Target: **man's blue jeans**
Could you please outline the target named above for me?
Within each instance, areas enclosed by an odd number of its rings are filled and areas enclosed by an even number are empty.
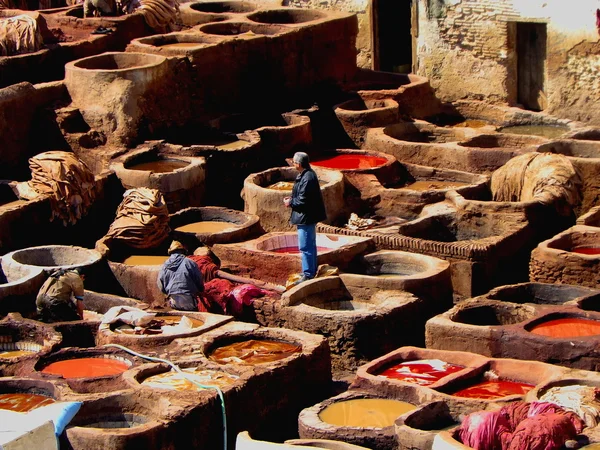
[[[307,225],[297,225],[298,239],[298,247],[301,254],[302,268],[304,276],[312,279],[316,275],[317,267],[317,256],[316,233],[316,224],[309,224]]]

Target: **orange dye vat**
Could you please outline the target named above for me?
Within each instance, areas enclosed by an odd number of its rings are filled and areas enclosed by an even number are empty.
[[[67,378],[87,378],[107,376],[120,374],[129,369],[129,365],[122,361],[110,358],[97,358],[90,357],[86,358],[78,358],[58,361],[50,364],[42,369],[42,373],[57,375]]]
[[[296,254],[300,254],[300,251],[298,247],[281,247],[279,248],[269,250],[276,253]],[[332,249],[329,249],[331,248],[318,246],[317,248],[317,252],[322,252],[327,251]]]
[[[387,161],[385,158],[366,155],[354,155],[345,154],[341,155],[338,155],[328,158],[320,160],[310,163],[315,166],[341,170],[358,169],[367,169],[383,166]]]
[[[405,413],[417,409],[415,405],[402,401],[387,399],[352,399],[334,403],[328,406],[319,413],[319,417],[323,422],[337,426],[348,427],[358,427],[383,428],[393,426],[397,417]]]
[[[583,247],[577,247],[572,249],[571,252],[587,255],[600,255],[600,247],[585,247],[581,246]]]
[[[210,359],[220,363],[255,364],[272,362],[284,359],[301,351],[301,346],[283,342],[267,340],[251,340],[239,342],[218,348],[210,355]]]
[[[0,409],[9,410],[17,412],[27,412],[45,405],[55,403],[54,399],[40,395],[24,393],[11,393],[9,394],[0,394]]]
[[[565,338],[582,337],[600,335],[600,321],[578,318],[563,318],[551,320],[537,325],[529,332],[538,335],[557,338]]]
[[[380,376],[419,385],[425,386],[430,385],[438,381],[444,377],[464,369],[464,366],[455,365],[439,360],[416,360],[414,361],[404,362],[390,367],[384,370],[377,375]]]
[[[529,384],[505,380],[498,380],[496,381],[485,381],[453,393],[450,395],[466,398],[489,399],[495,399],[513,395],[524,395],[535,387]]]

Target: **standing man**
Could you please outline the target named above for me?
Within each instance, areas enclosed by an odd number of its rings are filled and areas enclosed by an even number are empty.
[[[185,256],[187,252],[184,246],[179,241],[173,241],[168,251],[169,257],[160,270],[157,283],[162,292],[168,296],[168,300],[169,306],[175,309],[185,311],[198,311],[198,294],[204,290],[202,276],[200,270],[197,264]]]
[[[39,318],[44,322],[48,323],[79,320],[83,319],[83,310],[84,288],[83,280],[84,278],[81,267],[73,270],[57,270],[53,272],[41,287],[36,299],[36,307]]]
[[[316,223],[326,218],[326,212],[317,175],[311,168],[308,155],[303,152],[296,152],[293,158],[294,166],[299,173],[294,184],[291,197],[285,197],[283,201],[286,207],[292,208],[290,223],[297,226],[298,240],[298,245],[301,255],[303,275],[298,283],[314,278],[316,274],[317,266]]]

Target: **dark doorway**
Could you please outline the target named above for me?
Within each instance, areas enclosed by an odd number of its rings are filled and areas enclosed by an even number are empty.
[[[537,111],[545,109],[547,102],[545,92],[545,78],[546,48],[547,32],[545,23],[534,23],[520,22],[516,24],[517,76],[517,100],[524,108]]]
[[[412,4],[417,0],[372,0],[373,52],[374,50],[373,69],[388,72],[408,73],[412,72],[413,55]]]

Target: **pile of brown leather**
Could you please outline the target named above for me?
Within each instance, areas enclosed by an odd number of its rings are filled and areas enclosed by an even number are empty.
[[[77,220],[86,215],[96,196],[95,183],[95,177],[88,167],[72,153],[61,151],[49,151],[35,156],[29,159],[29,165],[31,170],[32,178],[28,183],[30,189],[38,195],[50,195],[52,214],[51,220],[58,218],[62,220],[64,224],[74,224]]]
[[[157,190],[146,188],[135,188],[125,192],[124,199],[117,209],[116,216],[107,233],[95,246],[101,253],[106,241],[113,240],[119,240],[124,242],[127,246],[141,249],[158,247],[169,235],[169,213],[161,193]]]

